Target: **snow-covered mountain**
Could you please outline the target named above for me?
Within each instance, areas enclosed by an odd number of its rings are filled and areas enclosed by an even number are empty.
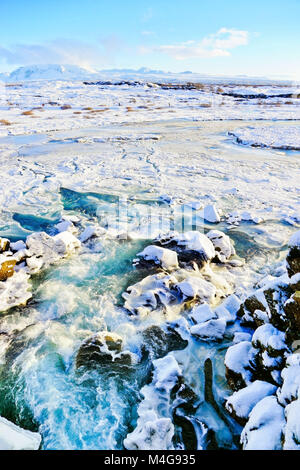
[[[17,81],[34,80],[40,80],[44,79],[49,80],[74,80],[91,79],[95,77],[95,72],[78,66],[72,65],[57,65],[54,64],[50,65],[37,65],[27,66],[21,67],[15,70],[8,75],[7,80],[11,82]]]

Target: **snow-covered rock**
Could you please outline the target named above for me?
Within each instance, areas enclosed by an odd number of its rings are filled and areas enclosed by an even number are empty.
[[[253,408],[249,416],[249,419],[241,435],[241,442],[244,450],[278,450],[282,449],[282,441],[285,422],[284,408],[278,403],[275,396],[267,396],[258,402]]]
[[[74,253],[81,245],[80,241],[69,232],[65,231],[57,234],[53,238],[44,232],[36,232],[28,236],[26,240],[26,244],[27,248],[26,253],[26,263],[31,274],[37,273],[42,269],[44,269],[55,263],[60,259],[66,255]]]
[[[227,235],[222,232],[218,230],[210,230],[206,235],[211,241],[213,243],[216,253],[216,255],[220,262],[224,262],[232,256],[235,255],[235,250],[230,239]]]
[[[247,385],[251,382],[252,376],[252,370],[250,364],[251,359],[255,356],[255,351],[250,341],[242,341],[229,347],[226,353],[224,361],[226,369],[226,377],[228,382],[230,386],[233,390],[238,390]]]
[[[199,277],[189,276],[184,280],[178,283],[177,283],[175,287],[182,296],[187,299],[195,299],[203,302],[207,302],[211,303],[216,295],[216,289],[214,285],[207,281]]]
[[[190,328],[191,334],[192,334],[202,339],[211,340],[220,340],[223,338],[226,328],[226,320],[222,319],[214,319],[195,325]]]
[[[25,430],[14,424],[4,418],[0,417],[0,450],[38,450],[40,446],[41,440],[40,434],[26,430]]]
[[[212,310],[208,303],[205,302],[202,304],[194,306],[189,315],[190,318],[197,324],[205,322],[209,320],[216,319],[217,317],[215,313]]]
[[[138,261],[137,264],[141,263],[141,260],[143,261],[142,265],[147,264],[157,265],[167,270],[172,270],[178,268],[178,257],[176,252],[168,249],[153,245],[149,245],[141,252],[136,255],[142,259]]]
[[[6,280],[1,282],[0,283],[0,312],[3,312],[17,306],[25,306],[27,302],[32,296],[31,290],[31,286],[29,282],[29,277],[26,273],[24,269],[21,269]]]
[[[267,382],[257,380],[252,383],[238,391],[234,392],[232,396],[228,398],[225,405],[226,409],[238,420],[242,421],[248,419],[249,415],[251,411],[258,402],[267,396],[273,395],[276,393],[277,387]]]

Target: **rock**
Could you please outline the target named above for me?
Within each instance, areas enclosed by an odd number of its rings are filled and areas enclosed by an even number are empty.
[[[4,418],[0,417],[0,450],[38,450],[40,446],[41,442],[41,438],[40,434],[26,430],[25,430],[14,424]]]
[[[286,344],[285,339],[285,333],[276,329],[273,325],[269,324],[265,324],[256,329],[253,335],[252,339],[252,343],[254,347],[262,350],[263,351],[267,350],[271,357],[275,357],[284,353],[284,352],[289,350]]]
[[[274,395],[276,393],[277,387],[267,382],[257,380],[252,383],[246,387],[238,391],[234,392],[232,396],[227,399],[225,406],[229,412],[240,424],[244,424],[248,418],[250,413],[256,404],[266,396]]]
[[[242,341],[228,348],[226,353],[224,362],[226,369],[226,378],[229,385],[233,390],[238,390],[245,387],[250,383],[253,377],[253,371],[252,362],[255,355],[255,351],[250,341]]]
[[[135,265],[141,267],[151,267],[156,266],[160,267],[169,271],[176,269],[178,269],[178,257],[176,252],[168,249],[153,245],[149,245],[151,246],[146,247],[142,252],[137,254],[140,259],[136,261]]]
[[[203,234],[197,231],[188,231],[190,232],[180,233],[175,232],[158,239],[154,242],[159,245],[176,251],[178,255],[179,262],[184,263],[190,263],[195,262],[200,267],[201,267],[215,256],[215,250],[211,241]]]
[[[82,366],[90,367],[96,364],[101,365],[111,365],[113,364],[125,366],[130,366],[137,362],[138,360],[137,356],[129,351],[124,351],[122,338],[118,334],[107,332],[101,332],[86,340],[80,347],[76,357],[76,367],[78,368]]]
[[[173,350],[181,350],[188,346],[188,341],[183,339],[177,331],[170,327],[165,331],[160,327],[156,325],[151,325],[142,332],[143,339],[143,343],[150,352],[152,357],[159,358],[164,356]]]
[[[222,263],[226,262],[231,256],[235,255],[235,250],[233,246],[229,237],[222,232],[218,230],[210,230],[206,235],[211,241],[213,244],[215,249],[216,255],[216,260]]]
[[[12,258],[6,257],[5,256],[0,254],[0,281],[4,281],[13,276],[14,272],[14,268],[16,264],[16,260]]]
[[[300,273],[298,273],[294,275],[290,278],[290,286],[293,291],[300,291]]]
[[[9,277],[6,281],[0,282],[0,312],[3,312],[17,306],[25,306],[28,300],[32,297],[31,291],[31,286],[29,283],[29,277],[26,273],[24,269],[14,273],[13,276]]]
[[[226,329],[226,321],[223,319],[219,319],[215,320],[213,319],[200,324],[195,325],[190,328],[191,334],[192,334],[202,339],[210,340],[222,340]]]
[[[10,241],[8,239],[0,237],[0,253],[2,253],[8,250],[9,250],[10,246]]]
[[[241,434],[241,443],[243,446],[243,450],[278,450],[282,449],[283,432],[285,424],[284,408],[278,403],[275,396],[267,396],[257,403],[252,410],[249,416],[249,420]]]
[[[289,246],[290,248],[286,259],[288,275],[291,277],[300,272],[300,231],[297,231],[291,238],[289,242]]]
[[[286,302],[284,306],[284,310],[286,314],[288,321],[288,326],[286,335],[289,343],[296,340],[300,339],[300,291],[296,291]]]

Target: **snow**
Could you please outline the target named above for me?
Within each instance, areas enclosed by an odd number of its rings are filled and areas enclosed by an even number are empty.
[[[212,302],[216,294],[216,290],[215,286],[205,280],[204,279],[192,276],[188,276],[185,280],[180,282],[181,283],[176,284],[176,288],[180,293],[183,297],[195,299],[196,298],[202,301],[207,302]]]
[[[277,389],[277,387],[267,382],[257,380],[252,383],[246,387],[234,393],[226,402],[225,407],[230,413],[234,413],[238,417],[244,419],[248,419],[250,413],[256,404],[265,397],[270,395],[274,395]]]
[[[171,419],[170,400],[170,395],[171,391],[177,383],[182,372],[173,354],[170,353],[163,358],[153,361],[154,370],[153,373],[153,379],[150,385],[146,385],[141,389],[141,393],[144,398],[138,407],[138,418],[136,427],[132,433],[128,434],[123,443],[125,448],[129,450],[174,450],[172,441],[174,434],[174,426]]]
[[[269,126],[267,127],[263,127],[259,129],[250,127],[240,128],[229,134],[235,136],[238,143],[243,143],[241,144],[261,147],[268,147],[276,149],[296,150],[300,150],[300,131],[299,126],[292,126],[288,128],[284,126],[280,127],[276,126]]]
[[[4,418],[0,417],[0,450],[38,450],[40,446],[41,440],[41,436],[37,433],[22,429]]]
[[[27,301],[32,297],[31,289],[31,285],[29,282],[29,277],[26,273],[24,269],[20,269],[19,271],[14,273],[12,277],[9,277],[6,281],[0,282],[0,312],[4,312],[14,307],[18,306],[22,306],[26,305]]]
[[[267,323],[267,324],[261,326],[257,328],[253,335],[252,340],[253,345],[258,348],[269,349],[274,352],[277,351],[284,351],[288,349],[285,340],[285,333],[277,329],[271,324]]]
[[[281,378],[282,376],[283,382],[281,388],[277,391],[278,401],[284,406],[285,406],[294,400],[300,399],[300,365],[290,365],[283,369],[281,373]]]
[[[288,245],[291,247],[300,247],[300,230],[296,232],[295,232],[290,239]]]
[[[282,450],[282,440],[285,423],[284,408],[278,404],[276,397],[268,396],[259,401],[254,407],[250,413],[248,422],[242,432],[241,437],[241,441],[244,450]]]
[[[223,338],[226,328],[226,320],[222,319],[213,319],[204,322],[200,324],[195,325],[190,328],[191,334],[192,334],[202,339],[215,340],[220,340]]]
[[[300,424],[299,420],[300,410],[300,400],[296,400],[286,406],[285,411],[286,420],[286,424],[284,430],[284,443],[283,450],[300,450],[300,444],[299,446],[300,438]]]
[[[216,319],[216,315],[212,310],[210,306],[205,301],[203,304],[195,306],[192,310],[189,316],[196,324],[205,322],[214,318]]]
[[[237,374],[241,374],[246,384],[250,382],[252,374],[249,370],[249,360],[253,357],[254,351],[252,345],[250,341],[243,341],[229,347],[227,350],[224,361],[226,367]]]

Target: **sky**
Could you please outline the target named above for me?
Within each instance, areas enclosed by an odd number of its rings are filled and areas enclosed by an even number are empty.
[[[128,68],[135,69],[142,67],[174,72],[190,71],[210,75],[238,75],[282,77],[300,80],[300,0],[165,0],[11,0],[0,0],[0,72],[11,71],[20,66],[38,64],[66,64],[83,66],[92,69]]]

